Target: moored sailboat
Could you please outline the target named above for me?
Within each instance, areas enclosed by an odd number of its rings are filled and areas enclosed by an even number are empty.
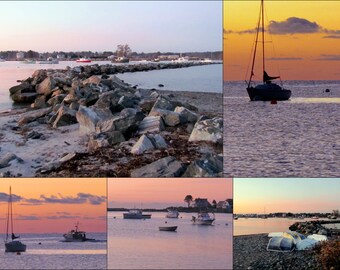
[[[258,20],[256,35],[255,44],[252,62],[251,72],[249,80],[247,83],[247,90],[249,97],[251,101],[259,101],[288,100],[291,96],[291,91],[287,89],[284,89],[281,81],[281,86],[271,81],[275,80],[280,78],[280,76],[269,76],[265,69],[265,53],[264,42],[265,44],[264,36],[265,38],[264,31],[265,33],[264,26],[264,0],[261,0],[261,5],[259,21]],[[255,85],[257,86],[252,86],[252,81],[254,74],[254,69],[255,61],[257,50],[257,46],[259,39],[259,35],[260,29],[262,34],[262,41],[261,39],[262,47],[262,67],[263,79],[262,77],[263,84]]]

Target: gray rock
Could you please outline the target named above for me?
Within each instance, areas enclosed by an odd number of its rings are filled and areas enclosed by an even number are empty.
[[[73,153],[69,153],[60,159],[59,160],[60,163],[63,163],[73,159],[76,155],[76,154],[74,151]]]
[[[218,155],[210,154],[208,154],[203,158],[195,161],[190,164],[183,175],[183,177],[221,177],[223,172],[223,157]]]
[[[77,123],[76,112],[75,110],[70,109],[67,107],[63,105],[58,109],[57,116],[53,124],[53,128],[56,128],[60,126],[64,126],[73,124]]]
[[[111,131],[111,132],[96,134],[92,134],[90,137],[88,144],[88,150],[89,152],[93,152],[100,148],[111,146],[125,141],[125,139],[123,135],[120,131]]]
[[[156,148],[155,147],[151,140],[146,135],[142,135],[133,147],[132,146],[131,152],[132,154],[136,154],[138,155],[143,153],[146,151],[152,150]]]
[[[153,106],[151,112],[158,109],[165,110],[173,111],[175,107],[174,106],[168,99],[163,96],[159,96]]]
[[[143,167],[136,169],[131,172],[131,177],[139,178],[146,177],[153,177],[157,178],[164,177],[180,177],[183,172],[184,168],[182,164],[178,161],[177,161],[175,157],[169,156],[164,158],[163,158],[156,161]]]
[[[161,116],[148,116],[143,119],[143,120],[139,125],[138,130],[139,128],[138,132],[139,134],[152,133],[158,133],[163,130],[165,129],[164,124]]]
[[[43,117],[48,114],[52,111],[52,108],[50,107],[46,108],[45,108],[32,111],[27,112],[21,115],[21,116],[18,121],[18,125],[23,125],[28,123],[31,122],[35,121],[40,118]]]
[[[10,162],[14,160],[16,160],[21,163],[23,162],[23,160],[15,155],[16,154],[11,153],[7,153],[1,158],[0,159],[0,169],[10,166]]]
[[[82,81],[83,85],[90,84],[90,83],[98,85],[101,81],[101,80],[98,76],[94,75],[92,76],[87,79],[86,78],[83,82]]]
[[[64,94],[59,94],[61,95],[57,95],[50,98],[47,102],[47,104],[52,105],[50,106],[55,106],[57,104],[61,104],[63,101],[66,95]],[[44,95],[43,97],[45,97]]]
[[[28,133],[27,138],[34,139],[43,139],[44,137],[45,136],[41,133],[36,131],[30,131],[32,132]]]
[[[223,119],[221,118],[216,117],[211,119],[207,119],[206,117],[201,117],[196,123],[192,132],[189,138],[189,141],[204,141],[216,143],[221,144],[223,143]]]
[[[180,114],[180,115],[184,120],[184,122],[196,123],[198,119],[198,115],[190,110],[184,107],[176,107],[174,111]]]
[[[38,94],[36,92],[34,87],[30,84],[26,82],[24,82],[19,85],[15,86],[14,86],[9,89],[10,95],[10,96],[14,102],[19,103],[33,103]]]
[[[39,84],[38,84],[36,89],[37,93],[43,95],[47,96],[51,94],[53,89],[54,89],[56,85],[56,80],[51,77],[47,77]]]
[[[80,131],[83,133],[88,133],[95,132],[96,130],[96,124],[101,120],[97,113],[91,108],[83,107],[85,106],[80,106],[79,109],[76,114],[76,118],[78,122],[80,125]]]
[[[45,108],[49,106],[50,105],[46,103],[46,97],[44,96],[39,96],[33,101],[35,102],[31,104],[31,107],[35,109]]]
[[[161,116],[163,119],[166,126],[176,126],[184,122],[179,113],[167,110],[158,109],[154,109],[150,112],[149,116]]]

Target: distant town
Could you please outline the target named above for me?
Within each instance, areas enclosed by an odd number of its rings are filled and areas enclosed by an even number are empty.
[[[332,212],[324,213],[314,212],[316,213],[300,213],[284,212],[280,212],[265,214],[266,213],[260,214],[233,214],[236,216],[240,218],[290,218],[295,219],[314,218],[312,219],[323,218],[336,219],[340,217],[340,215],[339,210],[332,210]]]

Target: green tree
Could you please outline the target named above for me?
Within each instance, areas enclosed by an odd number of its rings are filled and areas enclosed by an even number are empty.
[[[192,195],[186,195],[186,198],[185,196],[184,200],[188,205],[188,209],[190,206],[190,205],[193,200],[193,199]]]

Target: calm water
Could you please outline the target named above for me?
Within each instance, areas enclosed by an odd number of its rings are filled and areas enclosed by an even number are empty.
[[[340,81],[291,81],[286,83],[285,87],[292,90],[292,97],[290,101],[279,102],[275,105],[265,102],[250,102],[246,91],[244,82],[225,82],[224,87],[224,132],[225,136],[224,145],[224,167],[226,176],[243,177],[337,177],[340,164],[339,153],[340,149],[339,132],[340,86]],[[326,88],[331,90],[330,94],[324,92]]]
[[[27,250],[19,255],[15,253],[6,253],[3,241],[1,241],[0,250],[0,269],[106,269],[107,263],[106,248],[107,244],[106,239],[106,233],[87,233],[87,237],[99,240],[98,242],[91,242],[71,243],[59,242],[63,239],[62,234],[46,234],[42,235],[32,234],[20,234],[22,242],[27,245]],[[3,234],[0,239],[4,239]]]
[[[231,214],[216,214],[215,226],[205,226],[193,225],[190,221],[193,214],[189,213],[180,213],[180,219],[165,219],[165,213],[152,213],[152,218],[145,220],[127,220],[122,218],[124,212],[108,212],[108,268],[111,269],[200,269],[231,269],[232,265],[232,218]],[[168,226],[178,226],[177,232],[162,232],[157,228],[164,225],[166,220]],[[228,222],[228,226],[224,225]]]
[[[217,64],[215,65],[211,65],[177,69],[173,69],[144,72],[134,73],[118,74],[117,76],[129,83],[134,85],[138,84],[142,88],[151,88],[171,90],[210,92],[222,92],[222,64]],[[8,89],[13,86],[18,84],[17,80],[25,79],[32,75],[35,70],[40,69],[62,69],[68,66],[73,67],[81,65],[102,64],[112,64],[108,61],[93,62],[88,64],[77,63],[74,61],[62,61],[57,64],[26,64],[16,61],[10,61],[6,62],[0,62],[0,111],[6,110],[12,108],[12,102],[10,98]],[[157,84],[163,84],[165,88],[159,88]],[[136,62],[131,62],[130,64],[138,63]]]
[[[266,219],[254,218],[239,218],[238,220],[234,220],[234,236],[241,235],[258,234],[263,233],[278,232],[289,231],[289,226],[297,222],[303,222],[312,220],[307,218],[302,220],[283,218],[270,218]]]

